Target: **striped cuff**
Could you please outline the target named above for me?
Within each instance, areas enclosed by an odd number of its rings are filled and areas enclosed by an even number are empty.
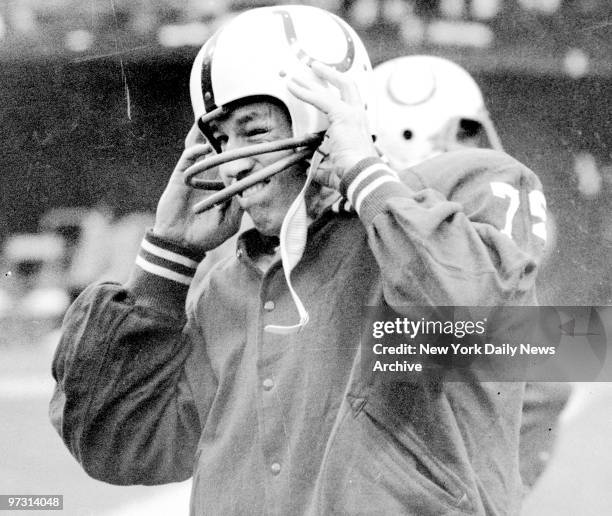
[[[198,265],[205,255],[156,236],[149,229],[143,240],[135,264],[136,266],[128,283],[129,287],[137,297],[146,298],[154,304],[164,308],[170,308],[183,309],[184,302],[188,288],[195,274]]]
[[[190,285],[198,265],[203,256],[189,249],[180,246],[176,244],[162,239],[148,232],[143,239],[139,253],[136,260],[136,264],[145,271],[178,283],[185,285]]]
[[[396,173],[385,164],[380,158],[372,157],[361,160],[342,179],[340,186],[340,191],[350,202],[359,215],[363,217],[364,211],[373,209],[382,208],[382,203],[386,197],[387,192],[392,193],[397,192],[398,188],[402,184]]]

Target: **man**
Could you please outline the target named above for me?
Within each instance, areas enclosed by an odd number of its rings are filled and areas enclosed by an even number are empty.
[[[530,170],[506,155],[489,151],[463,151],[431,160],[400,179],[378,158],[367,117],[372,110],[367,84],[371,69],[363,45],[348,24],[322,10],[300,6],[281,6],[251,10],[233,19],[204,46],[193,66],[191,93],[197,125],[219,155],[211,158],[203,137],[194,129],[158,206],[154,229],[145,237],[132,279],[126,284],[91,285],[68,311],[53,368],[57,386],[51,405],[51,418],[67,446],[91,476],[114,484],[152,484],[183,480],[193,475],[192,514],[506,514],[518,512],[521,487],[516,454],[523,384],[404,384],[391,388],[361,369],[359,344],[363,306],[519,304],[533,303],[538,251],[543,244],[533,232],[528,206],[519,205],[506,235],[508,201],[491,193],[490,180],[522,192],[539,191],[539,182]],[[198,286],[185,313],[185,295],[198,260],[237,232],[244,211],[255,227],[240,236],[236,256],[217,265]],[[185,186],[184,179],[199,185],[198,172],[215,164],[229,191],[242,193],[200,214],[195,214],[226,194],[206,198]],[[279,149],[278,142],[293,137],[304,150],[324,131],[325,139],[317,152],[283,150],[253,155],[253,145]],[[325,187],[352,204],[353,212],[324,208],[330,197]],[[268,177],[269,165],[305,154],[282,173]]]
[[[490,148],[502,150],[501,141],[487,111],[482,93],[477,83],[468,72],[456,63],[437,56],[416,55],[392,59],[377,66],[374,71],[377,106],[377,145],[395,168],[401,170],[446,152],[468,147]],[[521,463],[521,475],[526,486],[531,487],[543,471],[552,450],[557,432],[558,418],[570,395],[571,387],[566,383],[539,382],[526,384],[520,445]]]

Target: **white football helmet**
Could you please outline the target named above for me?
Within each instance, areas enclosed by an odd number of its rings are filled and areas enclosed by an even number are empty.
[[[439,57],[419,55],[396,58],[381,64],[374,69],[375,85],[377,100],[377,118],[375,129],[379,149],[396,168],[406,168],[436,155],[456,148],[468,146],[487,147],[502,150],[501,142],[487,112],[482,93],[473,78],[460,66],[448,60]]]
[[[310,157],[328,126],[327,117],[317,109],[293,96],[287,88],[287,80],[294,75],[313,78],[325,87],[333,88],[315,77],[309,66],[315,60],[325,63],[350,76],[356,83],[368,112],[372,113],[371,64],[363,43],[352,28],[340,18],[322,9],[299,5],[280,5],[253,9],[242,13],[220,28],[200,50],[193,64],[190,81],[190,95],[195,119],[202,132],[219,155],[201,161],[187,172],[186,181],[194,187],[213,189],[222,187],[194,176],[219,164],[241,157],[290,148],[307,147],[293,154],[294,160],[276,164],[281,170],[300,160]],[[221,153],[221,149],[211,134],[208,124],[234,102],[248,97],[273,97],[284,104],[291,118],[293,138]],[[219,202],[215,193],[205,204],[204,210]],[[241,186],[234,183],[232,193],[239,193]]]

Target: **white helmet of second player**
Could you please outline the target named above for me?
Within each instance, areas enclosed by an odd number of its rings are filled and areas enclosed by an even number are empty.
[[[446,151],[465,146],[483,146],[501,150],[501,143],[487,112],[482,93],[473,78],[460,66],[448,60],[439,57],[419,55],[396,58],[381,64],[374,69],[377,110],[376,131],[378,147],[396,168],[405,168]],[[484,138],[486,142],[478,141]]]

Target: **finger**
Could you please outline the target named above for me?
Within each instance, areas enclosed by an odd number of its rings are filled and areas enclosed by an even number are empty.
[[[288,81],[287,86],[288,90],[297,98],[312,105],[327,115],[332,109],[334,101],[322,92],[313,90],[313,89],[301,79],[293,77]]]
[[[337,70],[318,61],[313,61],[311,64],[311,68],[318,77],[328,82],[339,90],[341,95],[342,100],[353,106],[360,106],[363,104],[356,83],[348,76],[337,71]]]
[[[198,144],[192,145],[185,150],[181,156],[181,160],[184,164],[193,163],[203,156],[210,154],[212,150],[211,146],[207,143],[204,144],[200,143]]]
[[[300,85],[314,92],[318,92],[320,94],[325,95],[329,95],[328,82],[324,80],[317,80],[313,74],[310,74],[307,76],[303,74],[297,74],[290,77]]]
[[[204,143],[208,142],[205,137],[200,130],[197,123],[194,123],[187,135],[185,139],[185,147],[186,149],[196,144]]]
[[[337,175],[334,170],[334,166],[330,163],[328,158],[324,158],[317,168],[314,173],[313,179],[317,182],[324,186],[329,187],[337,190],[339,186],[339,179]]]
[[[177,181],[184,182],[184,174],[192,167],[211,152],[211,147],[207,144],[197,144],[185,150],[180,157],[173,171],[173,176],[177,176]]]

